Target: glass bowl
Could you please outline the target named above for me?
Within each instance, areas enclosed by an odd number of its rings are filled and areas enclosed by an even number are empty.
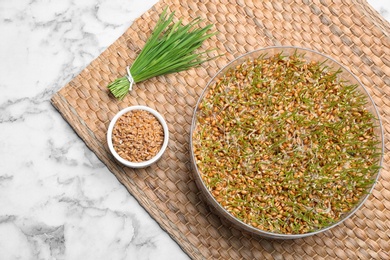
[[[333,59],[321,53],[308,49],[291,46],[285,47],[271,47],[265,48],[248,53],[236,59],[229,63],[214,76],[206,86],[199,99],[194,110],[190,134],[190,151],[191,163],[196,184],[204,196],[207,202],[216,210],[218,214],[226,218],[232,224],[237,227],[253,234],[268,238],[281,239],[291,239],[300,238],[317,234],[330,229],[340,224],[354,214],[365,202],[378,180],[383,158],[383,132],[379,114],[373,101],[369,94],[358,78],[351,73],[348,69]],[[198,164],[203,163],[207,166],[207,162],[197,160],[194,149],[194,142],[199,141],[194,139],[194,135],[198,125],[203,124],[199,122],[200,106],[205,97],[214,95],[210,88],[227,73],[249,59],[255,59],[261,56],[265,58],[281,54],[288,57],[295,54],[304,55],[306,62],[319,62],[326,66],[332,70],[341,70],[337,77],[349,83],[357,86],[356,90],[363,94],[367,101],[366,108],[373,116],[375,122],[374,133],[377,143],[377,150],[379,154],[377,163],[378,169],[371,178],[372,184],[368,187],[355,205],[347,212],[342,213],[336,220],[318,229],[313,229],[306,232],[297,233],[291,232],[275,232],[257,227],[236,217],[222,205],[223,201],[217,199],[213,194],[211,188],[209,188],[203,179]],[[226,182],[230,173],[225,173],[223,179]],[[214,111],[219,115],[224,111]],[[241,196],[240,199],[245,199],[245,196]],[[244,191],[246,186],[242,186]],[[219,142],[218,138],[215,142]],[[227,135],[225,132],[225,139]],[[207,158],[209,160],[214,158]],[[275,218],[278,216],[270,217]]]

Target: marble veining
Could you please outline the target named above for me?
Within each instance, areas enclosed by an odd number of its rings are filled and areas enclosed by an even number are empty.
[[[188,259],[187,255],[158,225],[86,146],[50,103],[50,97],[74,77],[123,33],[134,20],[155,4],[157,0],[138,1],[134,0],[91,0],[77,1],[19,0],[15,1],[0,1],[0,33],[2,37],[0,44],[0,247],[0,260],[21,259]],[[369,0],[370,4],[386,19],[390,19],[390,1]]]
[[[375,10],[379,12],[382,17],[387,20],[390,20],[390,4],[386,1],[382,1],[376,0],[374,1],[368,1],[368,2]]]

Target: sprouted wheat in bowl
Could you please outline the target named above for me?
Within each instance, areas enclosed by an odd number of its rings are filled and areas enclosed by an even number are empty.
[[[251,231],[260,229],[260,234],[285,238],[298,237],[325,229],[341,221],[361,204],[369,192],[378,176],[381,159],[380,125],[379,118],[368,109],[370,99],[358,89],[360,85],[346,81],[343,77],[345,71],[328,67],[329,60],[316,60],[316,53],[309,52],[309,59],[303,54],[309,51],[300,49],[283,51],[277,48],[273,55],[267,55],[272,50],[265,50],[253,58],[243,58],[217,75],[208,86],[199,101],[194,116],[191,137],[192,155],[196,171],[200,177],[203,186],[212,197],[211,201],[240,222]]]

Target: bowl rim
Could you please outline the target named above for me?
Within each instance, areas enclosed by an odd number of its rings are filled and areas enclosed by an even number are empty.
[[[373,99],[364,85],[355,74],[351,72],[348,68],[333,58],[325,54],[312,49],[296,46],[267,46],[269,47],[260,48],[246,53],[235,58],[222,67],[208,82],[202,91],[195,106],[191,123],[189,147],[192,170],[196,184],[206,198],[208,204],[210,204],[220,213],[234,225],[251,233],[263,237],[275,239],[294,239],[307,237],[324,232],[340,224],[352,216],[355,212],[361,208],[372,192],[378,181],[383,164],[384,150],[384,135],[382,121],[376,105]],[[265,52],[272,49],[278,49],[282,51],[286,49],[312,53],[321,56],[326,60],[334,63],[342,69],[343,71],[351,76],[365,93],[372,107],[374,116],[378,121],[378,127],[379,131],[378,135],[378,139],[380,139],[380,148],[381,154],[378,164],[380,167],[372,185],[354,208],[349,213],[345,214],[342,218],[330,225],[321,229],[306,233],[300,234],[292,234],[274,233],[256,228],[242,221],[235,217],[220,204],[211,193],[202,179],[197,166],[193,149],[193,134],[196,124],[196,118],[199,105],[203,98],[209,87],[221,73],[225,72],[234,64],[247,57],[254,57],[253,54],[260,52]]]
[[[121,110],[114,116],[109,125],[107,132],[107,143],[110,151],[117,161],[128,167],[135,168],[144,168],[154,163],[159,160],[165,151],[167,147],[169,139],[169,133],[168,126],[165,120],[161,114],[155,110],[149,107],[141,105],[130,106],[125,108]],[[132,162],[125,159],[119,156],[119,155],[115,150],[112,141],[112,132],[115,125],[118,119],[124,114],[128,112],[134,110],[141,110],[146,111],[150,113],[155,116],[158,121],[159,121],[163,128],[164,136],[164,140],[162,146],[157,154],[152,158],[146,161],[138,162]]]

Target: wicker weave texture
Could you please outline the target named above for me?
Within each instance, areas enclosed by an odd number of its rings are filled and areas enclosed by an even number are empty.
[[[189,256],[195,259],[335,259],[390,259],[390,174],[388,170],[389,142],[390,88],[390,26],[364,1],[341,0],[301,1],[219,0],[184,1],[174,0],[161,0],[155,6],[134,22],[126,32],[76,77],[53,96],[52,103],[90,148],[107,166],[118,179],[151,215],[177,242]],[[242,54],[259,48],[275,45],[299,46],[316,50],[332,57],[348,67],[366,86],[380,112],[385,134],[385,151],[384,164],[378,184],[362,208],[348,220],[339,226],[319,235],[297,240],[276,241],[255,237],[234,228],[220,218],[204,203],[192,177],[189,154],[189,131],[194,107],[199,96],[210,78],[229,61]],[[106,87],[109,82],[126,73],[125,68],[136,58],[165,6],[176,13],[175,17],[184,19],[184,23],[199,16],[205,19],[207,23],[213,23],[219,34],[204,44],[204,48],[218,48],[218,53],[223,55],[198,68],[179,73],[157,77],[135,85],[133,90],[123,101],[117,101],[109,95]],[[109,153],[105,138],[109,122],[118,111],[130,105],[147,105],[163,114],[169,126],[170,139],[167,151],[158,163],[148,168],[135,170],[123,167],[117,163]]]

